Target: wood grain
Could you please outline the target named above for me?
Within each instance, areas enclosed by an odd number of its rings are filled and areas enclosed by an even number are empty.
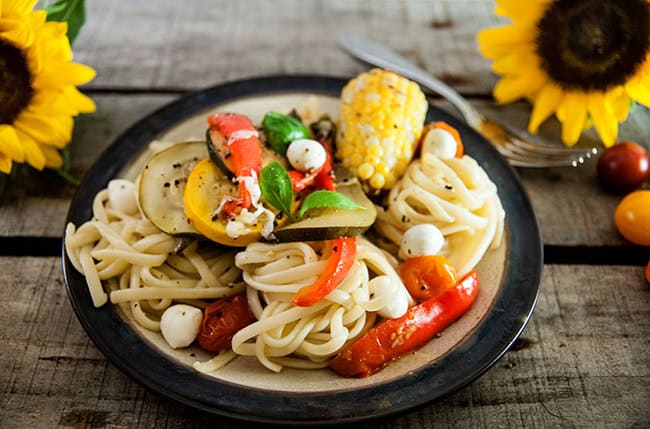
[[[625,243],[616,230],[612,220],[614,211],[620,197],[607,194],[597,185],[594,161],[576,169],[519,169],[518,172],[529,195],[541,226],[544,243],[554,245],[621,245]],[[99,94],[93,96],[98,105],[98,113],[78,117],[71,149],[73,173],[80,177],[101,153],[125,129],[150,112],[174,99],[176,95],[160,94]],[[0,204],[0,237],[29,236],[60,237],[73,189],[63,187],[48,178],[40,178],[24,183],[18,183]],[[520,128],[525,127],[530,107],[524,102],[498,108],[488,101],[477,99],[472,101],[476,107]],[[621,130],[622,137],[644,142],[644,135],[650,135],[650,110],[638,108]],[[546,139],[557,141],[557,127],[551,123],[543,131]],[[434,100],[435,104],[452,111],[449,105],[439,100]]]
[[[647,427],[650,421],[647,405],[650,395],[650,291],[643,278],[641,267],[597,267],[549,265],[545,270],[537,309],[522,338],[493,368],[471,385],[433,405],[378,423],[380,428],[525,427]],[[115,428],[144,427],[170,428],[185,426],[190,418],[193,427],[242,427],[241,423],[208,415],[177,404],[137,385],[109,363],[90,341],[79,324],[68,302],[62,282],[58,258],[0,257],[0,369],[0,428],[40,427],[106,427]]]
[[[310,73],[330,75],[355,75],[366,67],[336,48],[336,34],[343,31],[363,34],[395,49],[466,93],[487,93],[496,80],[489,70],[489,63],[478,54],[475,36],[479,28],[496,25],[505,21],[491,14],[492,2],[481,0],[433,0],[412,2],[350,0],[285,0],[280,3],[261,0],[250,0],[243,2],[201,0],[189,2],[161,0],[154,2],[88,2],[87,22],[75,44],[76,59],[94,67],[99,74],[88,88],[172,88],[195,89],[230,80],[262,74]]]

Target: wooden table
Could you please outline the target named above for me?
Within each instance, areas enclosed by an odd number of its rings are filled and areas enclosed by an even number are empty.
[[[98,103],[97,113],[78,118],[72,144],[73,172],[80,176],[121,131],[146,114],[188,91],[235,79],[267,74],[310,73],[350,77],[366,68],[335,47],[334,35],[341,30],[359,32],[393,47],[460,90],[480,108],[488,110],[518,126],[524,126],[531,109],[525,102],[496,109],[489,94],[496,78],[476,50],[475,31],[501,22],[491,14],[493,2],[481,0],[449,0],[429,2],[361,1],[191,1],[160,0],[155,2],[88,1],[88,20],[75,47],[76,60],[94,66],[99,76],[84,89]],[[618,235],[613,224],[613,211],[620,197],[607,195],[597,186],[593,162],[578,169],[518,170],[541,224],[546,253],[540,298],[534,315],[521,339],[489,372],[469,386],[437,403],[375,424],[385,428],[462,427],[649,427],[650,421],[650,288],[643,278],[642,264],[648,260],[649,250],[631,246]],[[195,411],[173,402],[137,385],[108,362],[89,340],[75,316],[65,294],[60,265],[60,245],[66,211],[74,190],[41,177],[15,185],[0,205],[0,427],[242,427],[241,423]],[[621,136],[650,144],[649,111],[639,107],[623,127]]]

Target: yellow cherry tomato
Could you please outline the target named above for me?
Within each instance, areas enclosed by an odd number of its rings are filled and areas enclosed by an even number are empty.
[[[646,246],[650,246],[650,190],[643,190],[630,193],[620,202],[615,212],[615,223],[618,230],[626,239],[635,244]]]

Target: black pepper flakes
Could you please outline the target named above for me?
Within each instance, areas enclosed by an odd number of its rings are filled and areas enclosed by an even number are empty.
[[[453,186],[452,186],[448,184],[446,184],[445,187],[445,189],[449,190],[453,190]]]

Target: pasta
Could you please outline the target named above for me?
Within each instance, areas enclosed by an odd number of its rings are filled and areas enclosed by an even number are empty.
[[[215,356],[193,365],[198,372],[213,373],[239,356],[249,357],[275,373],[285,368],[314,369],[330,366],[342,376],[365,376],[423,344],[463,314],[471,305],[478,289],[478,273],[472,271],[490,247],[499,247],[504,232],[504,214],[496,187],[476,161],[462,154],[463,148],[456,131],[437,131],[421,143],[416,132],[409,135],[408,147],[428,147],[419,158],[409,163],[412,152],[373,150],[367,155],[384,159],[372,165],[390,165],[396,155],[404,156],[405,175],[386,193],[384,207],[374,205],[358,176],[335,163],[334,153],[337,125],[330,117],[321,117],[317,98],[310,98],[300,110],[302,118],[269,111],[258,129],[247,115],[222,111],[208,116],[207,140],[173,144],[153,142],[149,149],[156,154],[142,166],[132,166],[130,177],[140,173],[136,183],[115,179],[93,199],[91,219],[77,227],[71,223],[66,226],[64,245],[71,264],[84,275],[95,308],[111,302],[142,328],[159,333],[173,350],[196,344]],[[400,126],[396,118],[410,109],[401,107],[401,93],[381,116],[397,130]],[[364,146],[353,145],[351,157],[363,157]],[[352,347],[365,347],[362,358],[353,357]],[[360,115],[356,110],[347,120],[353,124]],[[262,157],[264,142],[273,153]],[[372,194],[379,200],[379,185]]]
[[[328,256],[319,257],[316,249],[308,244],[299,242],[276,244],[253,243],[244,251],[237,254],[235,263],[243,272],[243,277],[247,286],[248,302],[258,321],[241,330],[233,337],[232,346],[236,354],[254,356],[266,367],[277,372],[284,366],[299,368],[320,368],[328,365],[328,359],[336,354],[346,342],[358,336],[374,324],[378,312],[388,311],[404,287],[389,256],[365,239],[359,237],[357,257],[353,267],[340,285],[316,305],[309,307],[296,307],[289,302],[299,289],[314,282],[322,272]]]
[[[234,266],[234,251],[218,251],[213,247],[201,248],[197,240],[178,239],[160,231],[138,212],[126,213],[110,206],[109,193],[106,189],[97,194],[93,203],[93,218],[77,228],[72,224],[67,224],[65,236],[66,252],[73,266],[86,277],[93,303],[98,308],[109,300],[101,282],[107,285],[112,303],[121,305],[141,326],[154,331],[160,331],[160,315],[174,302],[184,302],[201,308],[208,304],[202,300],[220,298],[242,293],[246,287],[240,280],[240,270]]]
[[[429,153],[423,153],[421,159],[412,162],[402,179],[389,193],[387,210],[379,207],[375,229],[392,243],[393,252],[399,246],[403,234],[410,226],[427,223],[437,226],[445,237],[446,244],[442,252],[451,260],[460,276],[465,275],[478,263],[488,249],[498,247],[502,239],[504,219],[505,215],[498,196],[496,186],[474,159],[469,157],[441,159]],[[400,254],[402,258],[408,257]]]

